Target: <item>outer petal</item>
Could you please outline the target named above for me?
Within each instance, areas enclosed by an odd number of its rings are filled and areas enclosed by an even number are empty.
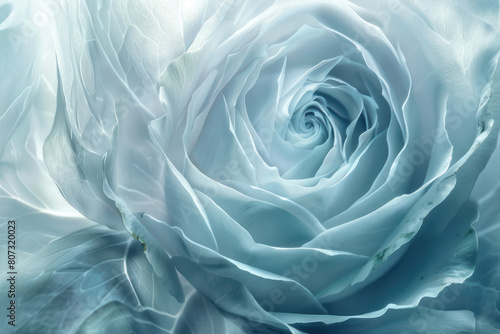
[[[227,333],[242,333],[241,327],[235,322],[224,316],[209,302],[192,289],[189,285],[184,285],[190,296],[184,306],[168,293],[164,281],[155,274],[140,245],[126,233],[119,234],[100,225],[73,233],[55,241],[24,263],[17,269],[23,274],[18,276],[17,289],[20,293],[17,298],[18,308],[23,311],[16,322],[15,333],[52,333],[56,334],[77,333],[129,332],[140,333],[208,333],[212,334]],[[13,329],[3,320],[0,326],[4,331]],[[1,290],[7,289],[5,276],[2,276]],[[200,322],[209,319],[212,323]]]
[[[480,213],[479,220],[473,225],[477,232],[479,245],[477,264],[473,275],[461,285],[453,285],[446,289],[435,299],[424,300],[423,304],[434,308],[452,310],[464,309],[473,311],[476,319],[476,333],[480,334],[493,333],[500,333],[500,287],[498,283],[500,279],[500,250],[498,241],[500,237],[500,211],[497,206],[500,199],[500,184],[499,180],[500,152],[498,145],[487,166],[480,176],[474,188],[472,195],[478,199]],[[496,108],[500,110],[500,100],[497,95],[495,101]],[[497,80],[494,84],[498,90],[499,81]]]

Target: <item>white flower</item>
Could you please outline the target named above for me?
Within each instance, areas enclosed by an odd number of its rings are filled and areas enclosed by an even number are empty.
[[[40,35],[33,37],[48,52],[55,50],[58,78],[53,67],[41,70],[57,84],[57,110],[39,162],[44,163],[67,202],[90,220],[110,228],[95,227],[64,238],[47,252],[63,252],[66,240],[76,248],[51,264],[52,276],[76,268],[71,287],[115,292],[86,305],[59,329],[91,331],[107,323],[109,330],[122,330],[127,323],[137,332],[166,331],[178,333],[206,331],[193,314],[202,302],[206,319],[212,319],[212,333],[228,332],[359,333],[430,332],[462,333],[474,331],[474,313],[490,326],[480,307],[450,312],[457,298],[442,307],[435,304],[472,275],[476,263],[477,237],[471,224],[477,220],[478,209],[469,194],[495,147],[499,129],[498,74],[496,69],[500,47],[498,17],[489,14],[498,4],[479,6],[442,1],[212,1],[174,1],[133,0],[120,2],[61,1],[61,7],[49,6],[54,17],[53,47]],[[47,288],[40,295],[55,295],[55,302],[32,319],[52,319],[55,310],[65,306],[62,290]],[[23,322],[24,329],[52,331],[50,321],[41,325],[36,320]],[[32,313],[40,304],[35,298],[25,305]],[[43,67],[44,58],[29,58],[34,65]],[[40,78],[20,80],[21,89]],[[112,264],[125,258],[125,269]],[[28,54],[30,45],[22,42],[23,54]],[[126,317],[106,316],[118,312]],[[78,266],[78,256],[87,259]],[[17,91],[8,98],[24,95]],[[66,300],[84,298],[73,295]]]

